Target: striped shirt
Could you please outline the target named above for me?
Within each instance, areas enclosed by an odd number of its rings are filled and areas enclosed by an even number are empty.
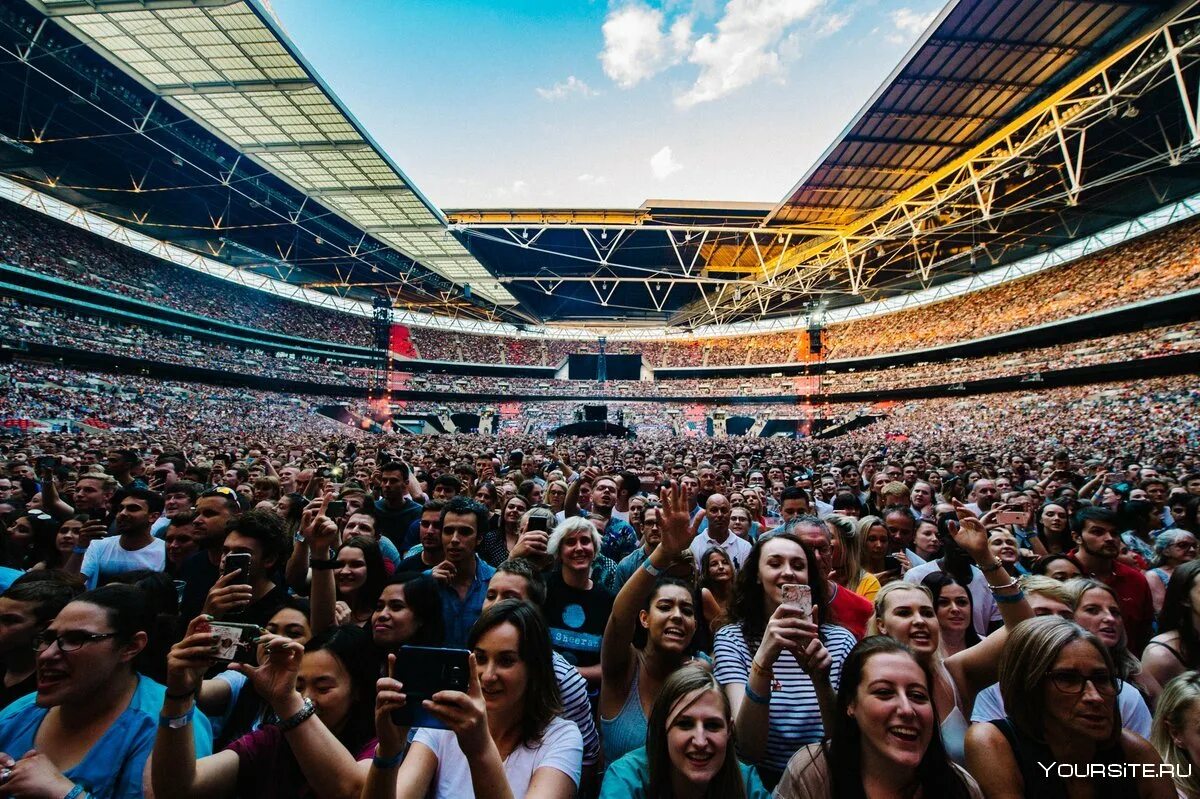
[[[783,771],[792,755],[804,745],[821,741],[824,733],[816,691],[809,676],[802,670],[790,652],[781,653],[772,666],[773,676],[769,713],[769,725],[766,757],[758,764],[777,771]],[[753,653],[747,648],[741,623],[725,626],[716,633],[714,646],[716,679],[721,685],[733,684],[744,685],[748,679]],[[857,642],[852,633],[840,626],[825,624],[820,627],[821,637],[832,658],[830,680],[835,693],[839,684],[843,661]]]
[[[554,670],[560,693],[561,703],[563,707],[562,716],[578,726],[583,740],[583,766],[593,765],[597,762],[600,745],[589,698],[587,684],[576,668],[557,652],[553,652],[552,657]]]

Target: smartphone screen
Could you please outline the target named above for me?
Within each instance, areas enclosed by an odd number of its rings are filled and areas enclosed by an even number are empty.
[[[528,531],[537,531],[546,532],[548,529],[548,520],[546,517],[538,515],[539,516],[531,516],[528,521],[526,529]]]

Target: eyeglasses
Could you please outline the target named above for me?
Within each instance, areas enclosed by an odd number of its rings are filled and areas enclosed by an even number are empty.
[[[1086,683],[1091,683],[1098,693],[1107,696],[1117,695],[1121,688],[1121,680],[1105,672],[1098,672],[1090,675],[1086,675],[1071,671],[1051,671],[1046,674],[1058,690],[1066,694],[1077,695],[1084,693]]]
[[[33,647],[35,651],[40,653],[47,650],[56,643],[62,652],[74,652],[89,643],[116,637],[116,633],[91,633],[80,631],[66,631],[61,634],[57,634],[52,631],[44,631],[33,638]]]

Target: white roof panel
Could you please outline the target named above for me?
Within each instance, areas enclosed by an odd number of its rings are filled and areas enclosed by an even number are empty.
[[[203,126],[299,190],[426,267],[455,282],[470,282],[474,292],[499,305],[516,305],[516,301],[459,242],[444,232],[444,217],[416,189],[325,86],[264,12],[247,0],[220,6],[185,6],[174,0],[42,0],[42,6],[67,28],[93,43],[100,52]]]

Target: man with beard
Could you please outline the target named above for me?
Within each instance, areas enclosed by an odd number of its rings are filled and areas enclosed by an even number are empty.
[[[162,512],[164,503],[160,495],[143,488],[131,487],[126,489],[115,520],[116,536],[90,541],[84,554],[81,571],[87,582],[87,588],[91,590],[109,581],[118,574],[144,569],[163,571],[166,565],[166,546],[162,540],[154,537],[151,532],[152,525]]]
[[[1128,647],[1131,652],[1141,652],[1150,637],[1154,613],[1150,589],[1143,572],[1118,561],[1122,543],[1115,513],[1107,508],[1085,507],[1076,513],[1073,537],[1078,547],[1069,553],[1077,558],[1087,575],[1099,580],[1114,589],[1128,638]]]

